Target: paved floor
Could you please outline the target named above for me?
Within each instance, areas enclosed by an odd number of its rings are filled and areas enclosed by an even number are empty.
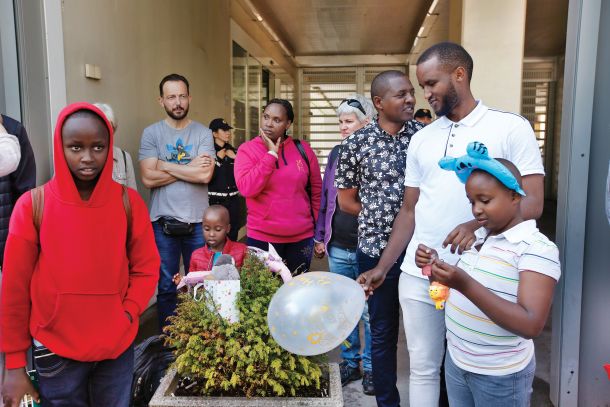
[[[550,342],[551,335],[550,326],[547,326],[541,336],[536,341],[536,348],[537,366],[531,405],[537,407],[552,407],[549,397],[549,387],[548,383],[550,372]],[[398,388],[402,402],[401,406],[408,406],[409,361],[404,331],[401,319],[398,349]],[[376,407],[375,397],[363,395],[361,381],[354,381],[343,388],[343,399],[346,407]],[[141,327],[136,342],[156,333],[157,319],[155,310],[152,306],[142,317]],[[328,266],[326,259],[313,259],[311,271],[328,271]],[[338,348],[329,353],[329,361],[340,363],[340,352]]]

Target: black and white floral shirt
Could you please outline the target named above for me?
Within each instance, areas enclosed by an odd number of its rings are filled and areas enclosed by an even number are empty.
[[[422,124],[414,120],[408,121],[395,137],[384,131],[374,119],[370,124],[354,133],[343,141],[335,177],[335,187],[342,189],[359,188],[359,197],[362,204],[362,210],[359,215],[358,248],[365,254],[372,257],[379,257],[387,244],[394,219],[399,210],[402,203],[404,191],[404,179],[407,151],[412,135],[423,128]]]

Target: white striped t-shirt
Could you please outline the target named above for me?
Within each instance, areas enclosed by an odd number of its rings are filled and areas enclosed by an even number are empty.
[[[473,278],[497,295],[516,304],[517,299],[520,271],[532,271],[547,275],[558,281],[560,274],[558,247],[539,231],[534,220],[527,220],[496,236],[490,236],[486,241],[487,232],[483,227],[475,232],[477,240],[471,249],[463,253],[457,265]],[[448,350],[454,363],[462,369],[474,373],[495,376],[506,375],[523,370],[530,362],[534,354],[534,345],[531,339],[527,340],[495,324],[476,306],[467,298],[458,291],[452,289],[445,308],[445,316],[447,332]],[[479,251],[473,247],[485,242]]]

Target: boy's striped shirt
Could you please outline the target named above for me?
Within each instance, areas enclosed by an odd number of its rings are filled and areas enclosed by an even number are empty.
[[[495,294],[511,302],[517,302],[520,271],[532,271],[547,275],[557,280],[561,277],[557,246],[537,230],[534,219],[519,224],[497,236],[489,236],[486,241],[487,231],[483,228],[476,231],[477,241],[470,250],[464,252],[457,265]],[[455,364],[464,370],[480,374],[499,376],[518,372],[527,366],[534,354],[533,341],[524,339],[495,324],[477,307],[457,290],[451,290],[445,311],[447,331],[448,349]],[[479,251],[474,247],[485,242]]]

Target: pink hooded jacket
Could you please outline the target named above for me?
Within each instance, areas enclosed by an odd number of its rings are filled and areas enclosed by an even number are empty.
[[[322,182],[317,157],[307,143],[301,141],[309,161],[310,172],[292,138],[287,137],[280,146],[277,159],[270,153],[261,137],[256,138],[243,144],[239,147],[235,162],[235,176],[238,189],[246,199],[247,209],[247,236],[255,239],[273,243],[291,243],[312,237],[314,232],[314,221],[311,214],[317,219],[320,202]],[[308,196],[306,188],[309,177],[311,185],[311,197]]]

